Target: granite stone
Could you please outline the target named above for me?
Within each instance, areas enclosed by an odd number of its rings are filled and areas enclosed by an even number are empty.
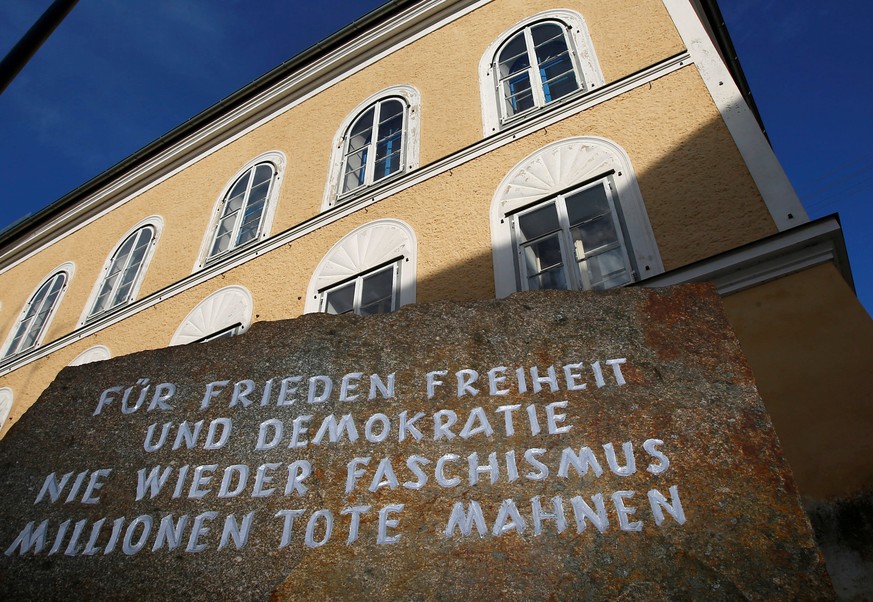
[[[478,597],[507,600],[830,599],[833,591],[785,460],[745,359],[710,286],[689,285],[667,289],[626,289],[604,293],[535,292],[498,301],[411,305],[387,316],[312,316],[256,325],[239,337],[139,353],[64,370],[0,443],[0,599],[218,600],[467,600]]]

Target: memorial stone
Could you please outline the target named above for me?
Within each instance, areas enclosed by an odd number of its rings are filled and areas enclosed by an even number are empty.
[[[286,321],[256,324],[242,337],[144,352],[65,370],[0,443],[0,599],[406,600],[533,599],[826,599],[834,595],[793,481],[750,371],[713,290],[700,284],[667,289],[625,289],[606,293],[534,292],[498,301],[412,305],[392,314],[372,317],[309,315]]]

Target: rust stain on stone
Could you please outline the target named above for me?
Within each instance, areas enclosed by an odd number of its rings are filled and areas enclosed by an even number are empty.
[[[711,287],[693,286],[662,290],[628,289],[601,294],[550,292],[522,294],[497,302],[409,306],[394,314],[369,318],[318,316],[254,326],[246,335],[207,344],[147,352],[65,371],[0,444],[0,546],[12,552],[0,558],[0,596],[40,598],[73,588],[91,598],[173,599],[184,598],[299,600],[350,599],[386,600],[675,599],[826,599],[833,594],[799,503],[793,481],[740,350]],[[97,504],[70,503],[33,503],[47,476],[111,467]],[[169,409],[123,412],[120,391],[144,377],[177,386]],[[138,472],[157,466],[173,469],[164,490],[136,499]],[[14,543],[28,521],[49,521],[45,547],[24,552]],[[168,516],[189,518],[176,548],[157,538],[158,525]],[[83,554],[94,523],[121,520],[116,544],[108,527],[94,535],[95,544],[111,553]],[[226,521],[253,513],[247,543],[238,546]],[[146,453],[143,447],[148,429],[171,423],[166,444]],[[224,420],[232,429],[225,445],[204,445],[210,427]],[[178,429],[200,422],[202,431],[190,449]],[[301,461],[310,465],[301,490],[287,484]],[[93,410],[107,389],[122,386],[98,414]],[[238,495],[218,495],[234,488],[244,468],[249,475]],[[199,515],[210,529],[192,536],[193,520]],[[78,542],[69,543],[76,521],[84,520]],[[57,436],[76,424],[70,442]],[[211,398],[206,385],[225,381]],[[211,480],[197,481],[196,470],[207,470]],[[47,553],[58,536],[60,552]],[[67,403],[72,393],[86,404]]]

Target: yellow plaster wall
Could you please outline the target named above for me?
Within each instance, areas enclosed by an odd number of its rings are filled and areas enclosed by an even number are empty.
[[[605,135],[625,147],[635,168],[667,270],[683,265],[775,232],[767,212],[711,103],[688,101],[701,93],[699,78],[692,67],[670,75],[626,95],[524,137],[335,222],[212,279],[0,379],[0,386],[10,386],[17,393],[13,419],[32,403],[57,372],[84,349],[98,343],[107,345],[115,355],[166,345],[188,312],[211,292],[229,284],[245,285],[254,295],[254,320],[277,320],[296,316],[303,312],[305,291],[317,264],[335,242],[360,225],[385,217],[400,218],[412,227],[418,239],[417,302],[493,298],[494,293],[489,216],[491,200],[503,176],[522,159],[551,142],[578,135]],[[184,254],[186,229],[167,222],[158,250],[165,249],[165,255],[154,261],[173,262],[176,251],[182,255],[174,269],[184,276],[195,258],[191,253]],[[77,316],[94,281],[90,278],[82,286],[72,287],[61,308]],[[224,185],[223,178],[208,179],[208,160],[194,167],[192,174],[218,190]],[[101,267],[107,251],[92,260],[91,270]],[[675,192],[683,187],[698,194]],[[286,179],[282,194],[291,189]],[[76,283],[86,280],[77,272]],[[133,212],[133,203],[124,209]]]
[[[243,136],[141,194],[77,232],[41,251],[27,262],[0,275],[4,306],[0,310],[0,325],[7,334],[28,297],[52,269],[66,261],[75,261],[76,271],[59,312],[46,334],[49,341],[75,328],[105,260],[131,226],[149,215],[160,214],[166,227],[141,288],[141,297],[190,275],[221,192],[240,167],[258,155],[271,150],[282,150],[289,159],[271,232],[280,232],[320,212],[333,140],[340,123],[359,103],[373,93],[395,84],[409,84],[418,88],[422,96],[421,165],[430,163],[482,138],[482,125],[477,68],[481,57],[492,40],[524,18],[551,8],[570,8],[584,15],[606,80],[613,81],[681,51],[682,43],[662,3],[657,0],[616,0],[607,4],[593,0],[514,0],[487,4],[468,15],[396,51]]]
[[[490,202],[501,179],[517,162],[550,142],[578,135],[599,135],[613,140],[626,149],[634,166],[667,270],[774,233],[775,229],[733,143],[694,67],[687,68],[515,141],[466,164],[417,185],[173,297],[0,378],[0,386],[10,386],[17,396],[11,419],[16,420],[61,369],[85,349],[96,344],[108,345],[114,356],[165,345],[189,311],[212,291],[232,283],[246,286],[254,295],[254,320],[276,320],[301,314],[306,287],[318,262],[335,242],[359,225],[387,216],[408,222],[418,237],[417,301],[487,299],[494,295],[489,218]],[[140,299],[190,275],[222,192],[242,166],[263,153],[278,150],[288,158],[271,233],[278,233],[316,215],[321,207],[333,139],[340,124],[365,97],[392,84],[410,84],[422,94],[421,165],[425,165],[481,139],[482,128],[477,67],[489,43],[523,18],[550,8],[571,8],[584,15],[607,81],[615,80],[681,51],[681,42],[660,0],[570,1],[519,0],[493,3],[397,51],[196,161],[183,171],[134,196],[113,211],[0,275],[0,326],[7,335],[28,297],[51,270],[66,261],[74,261],[77,269],[44,341],[49,342],[75,329],[107,257],[133,225],[149,215],[161,215],[165,225],[140,291]]]
[[[848,497],[873,484],[873,387],[869,378],[873,372],[873,322],[833,265],[824,264],[727,297],[724,302],[728,317],[753,368],[760,393],[770,414],[801,493],[812,499]]]

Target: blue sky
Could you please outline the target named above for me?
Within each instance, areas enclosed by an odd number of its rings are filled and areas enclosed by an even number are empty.
[[[42,208],[250,81],[381,4],[381,0],[323,0],[319,2],[266,0],[256,3],[239,0],[82,0],[0,98],[0,228]],[[866,232],[873,221],[873,118],[873,83],[869,63],[873,56],[873,38],[866,29],[873,20],[873,4],[866,0],[831,3],[818,0],[720,0],[720,4],[774,148],[812,218],[840,212],[859,296],[869,311],[873,310],[873,237]],[[6,53],[49,5],[52,0],[5,0],[0,3],[0,53]]]

